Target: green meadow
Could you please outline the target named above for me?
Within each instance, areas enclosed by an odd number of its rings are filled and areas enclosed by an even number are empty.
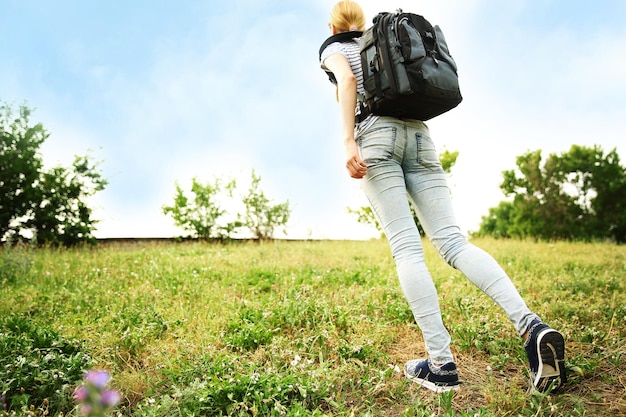
[[[548,243],[480,238],[473,242],[491,253],[505,268],[532,310],[565,335],[569,383],[560,392],[549,395],[528,392],[527,361],[521,340],[501,310],[457,271],[444,264],[429,243],[425,243],[427,261],[439,291],[444,320],[452,336],[462,387],[458,393],[435,394],[406,380],[401,370],[406,360],[425,355],[423,341],[400,290],[387,241],[288,241],[215,243],[201,242],[156,242],[110,243],[76,249],[33,249],[13,246],[0,251],[0,396],[6,397],[0,416],[79,415],[71,396],[87,368],[109,370],[112,386],[123,394],[114,416],[626,416],[626,247],[605,243]]]

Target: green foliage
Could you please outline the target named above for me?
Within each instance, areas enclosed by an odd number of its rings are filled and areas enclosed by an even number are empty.
[[[383,235],[383,231],[373,211],[370,206],[364,206],[357,209],[353,209],[349,207],[347,208],[347,212],[356,216],[357,216],[357,222],[363,224],[369,225],[373,225],[380,234]]]
[[[120,338],[119,345],[120,349],[132,357],[139,355],[146,347],[149,341],[160,338],[166,333],[168,326],[163,317],[150,306],[143,306],[139,307],[130,305],[126,307],[117,314],[112,317],[112,324]]]
[[[36,198],[36,183],[39,179],[42,162],[39,152],[40,147],[49,135],[40,123],[31,126],[29,119],[31,112],[26,106],[19,106],[18,116],[14,115],[12,107],[6,104],[1,104],[0,110],[0,239],[10,231],[12,221],[27,215],[32,207],[38,202]]]
[[[349,329],[349,324],[348,318],[350,314],[339,306],[335,306],[329,300],[319,299],[312,297],[310,288],[303,287],[289,292],[276,303],[267,319],[272,327],[281,329],[285,333],[297,332],[303,330],[308,330],[313,331],[316,337],[323,328],[337,334],[345,334]]]
[[[0,239],[14,239],[32,234],[38,244],[47,244],[68,246],[93,239],[92,233],[97,222],[91,218],[92,212],[85,201],[97,192],[103,190],[107,183],[93,162],[86,156],[76,156],[71,168],[60,167],[44,170],[39,149],[49,135],[40,123],[31,127],[29,119],[31,112],[26,106],[20,106],[18,115],[14,116],[12,107],[7,104],[0,106],[0,205]]]
[[[93,240],[92,232],[98,222],[92,219],[92,209],[86,204],[86,200],[97,192],[103,190],[108,183],[97,169],[97,164],[92,163],[87,156],[80,157],[76,156],[71,168],[59,167],[54,167],[50,170],[42,173],[38,187],[38,205],[32,208],[30,221],[25,222],[25,226],[34,231],[36,242],[55,245],[70,246],[83,242]]]
[[[70,411],[73,406],[71,396],[74,389],[91,363],[91,358],[82,349],[81,345],[75,341],[67,340],[44,324],[23,316],[12,315],[0,318],[0,394],[4,394],[9,411],[34,408],[43,408],[52,414]]]
[[[439,159],[442,165],[442,167],[445,173],[450,174],[453,167],[456,163],[460,151],[451,151],[444,149],[439,155]]]
[[[201,183],[195,176],[192,180],[191,191],[193,198],[189,198],[177,183],[173,206],[162,206],[163,213],[170,216],[174,219],[175,225],[189,232],[195,237],[206,239],[216,238],[221,239],[228,237],[230,233],[237,229],[241,223],[235,221],[224,224],[222,218],[227,212],[220,204],[226,198],[232,198],[232,191],[237,186],[234,180],[228,181],[224,186],[221,179],[216,179],[212,182]]]
[[[276,229],[286,226],[291,213],[288,202],[273,205],[260,188],[259,184],[261,179],[252,170],[251,185],[247,194],[240,197],[245,213],[235,213],[231,210],[226,210],[223,206],[225,202],[229,202],[231,207],[236,206],[234,195],[237,185],[234,180],[229,181],[223,187],[221,179],[216,179],[211,183],[201,184],[197,178],[192,179],[191,191],[194,195],[193,200],[187,197],[181,187],[177,183],[173,206],[163,206],[163,213],[172,216],[176,225],[191,233],[193,237],[204,239],[223,239],[232,238],[241,228],[247,228],[253,238],[263,240],[272,238]],[[233,219],[229,222],[224,221],[227,216]]]
[[[255,174],[253,169],[251,177],[251,185],[248,191],[248,194],[243,197],[243,202],[245,206],[245,213],[243,223],[249,230],[255,239],[271,239],[274,235],[276,229],[286,226],[291,213],[288,201],[273,205],[260,188],[259,185],[261,178]]]
[[[208,357],[197,363],[193,372],[174,375],[169,395],[150,397],[140,404],[134,415],[142,416],[189,415],[233,416],[320,416],[324,415],[319,408],[323,402],[326,392],[320,381],[298,372],[287,372],[283,369],[276,369],[269,364],[257,363],[222,356]]]
[[[224,336],[226,344],[236,351],[251,351],[256,349],[260,346],[265,345],[270,343],[274,335],[272,330],[268,328],[267,324],[263,319],[263,313],[244,306],[239,313],[239,317],[228,324]]]
[[[544,239],[565,239],[578,240],[611,239],[619,243],[626,243],[626,168],[622,167],[617,152],[613,150],[607,154],[598,146],[588,147],[573,145],[568,152],[550,155],[543,162],[540,150],[529,152],[517,158],[517,170],[504,170],[501,190],[513,200],[501,202],[496,208],[490,208],[488,216],[483,217],[478,234],[499,237],[530,237]]]

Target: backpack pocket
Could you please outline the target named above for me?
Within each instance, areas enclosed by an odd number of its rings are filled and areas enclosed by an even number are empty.
[[[420,60],[426,56],[426,49],[419,32],[408,17],[404,17],[398,22],[397,29],[397,35],[401,53],[405,61],[410,62]]]
[[[450,65],[453,69],[456,74],[457,71],[457,66],[449,51],[444,35],[442,31],[438,25],[435,25],[434,28],[437,41],[436,44],[438,55]]]

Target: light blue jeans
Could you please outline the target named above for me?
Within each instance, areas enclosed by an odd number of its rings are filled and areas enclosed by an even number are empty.
[[[450,348],[450,336],[443,323],[436,289],[425,262],[421,238],[411,212],[408,201],[409,197],[426,234],[443,259],[451,266],[461,271],[471,282],[488,295],[504,310],[520,335],[524,333],[532,320],[537,317],[528,308],[508,276],[491,255],[467,241],[460,231],[453,212],[449,188],[434,145],[426,125],[420,121],[380,117],[357,136],[361,156],[368,168],[362,187],[388,239],[395,262],[401,287],[423,336],[428,354],[435,363],[443,363],[454,360]]]

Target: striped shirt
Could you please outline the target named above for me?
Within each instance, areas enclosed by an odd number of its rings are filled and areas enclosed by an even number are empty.
[[[357,39],[356,38],[348,42],[336,42],[329,45],[325,48],[321,55],[321,68],[328,72],[328,68],[323,64],[326,58],[334,54],[338,53],[346,57],[355,76],[357,83],[357,93],[362,96],[366,93],[363,84],[363,73],[361,64],[360,47]],[[355,138],[361,132],[371,125],[377,117],[370,114],[366,119],[361,122],[356,124],[355,129]],[[358,103],[355,109],[355,115],[360,115],[360,109]]]

